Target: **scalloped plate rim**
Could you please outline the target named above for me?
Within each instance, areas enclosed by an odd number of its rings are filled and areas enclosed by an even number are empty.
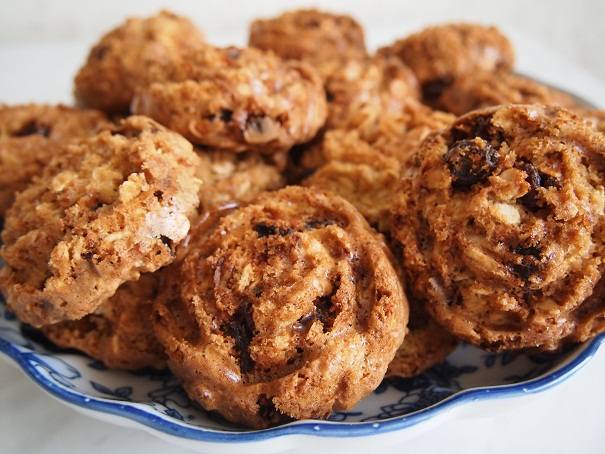
[[[175,421],[170,421],[136,406],[136,403],[115,401],[89,396],[58,386],[41,375],[24,357],[24,353],[9,341],[0,338],[0,352],[15,363],[34,383],[57,399],[90,411],[96,411],[130,421],[165,434],[196,441],[228,443],[242,443],[266,440],[291,435],[303,435],[317,437],[361,437],[400,430],[411,427],[437,416],[444,411],[453,409],[465,404],[486,400],[515,397],[544,391],[566,380],[583,367],[596,353],[605,340],[605,333],[579,346],[577,354],[560,367],[544,375],[516,384],[479,387],[462,390],[443,400],[423,409],[407,414],[380,421],[358,422],[334,422],[315,420],[305,420],[263,430],[235,432],[189,426]]]

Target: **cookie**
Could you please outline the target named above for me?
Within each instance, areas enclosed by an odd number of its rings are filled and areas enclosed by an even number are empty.
[[[93,135],[101,129],[109,125],[105,117],[101,112],[93,110],[82,110],[59,105],[24,104],[15,106],[0,105],[0,216],[3,216],[14,200],[15,193],[24,189],[34,177],[40,174],[43,168],[60,149],[63,144],[75,138]]]
[[[605,200],[603,188],[605,137],[587,125],[581,117],[561,108],[536,105],[508,105],[473,112],[462,117],[442,133],[430,136],[421,144],[414,162],[401,184],[393,212],[392,234],[403,245],[403,260],[409,280],[411,297],[426,301],[426,308],[437,321],[455,335],[471,343],[493,351],[534,347],[543,350],[555,350],[579,329],[578,312],[587,302],[602,274],[603,249],[602,245],[603,213]]]
[[[412,156],[423,139],[433,132],[439,131],[450,125],[454,119],[451,115],[431,110],[419,105],[415,109],[409,104],[399,115],[388,120],[380,118],[380,128],[376,131],[339,129],[327,131],[321,142],[303,156],[301,164],[304,168],[312,169],[313,173],[304,180],[302,184],[338,194],[354,205],[368,221],[373,226],[382,232],[387,232],[389,228],[392,200],[394,194],[397,189],[402,167],[405,170],[407,160]]]
[[[268,51],[272,51],[284,59],[302,60],[308,63],[318,70],[325,79],[349,60],[364,59],[367,55],[364,34],[361,25],[350,16],[333,14],[313,9],[306,9],[287,12],[275,18],[254,20],[250,27],[249,46]]]
[[[315,172],[303,182],[303,185],[313,187],[339,195],[354,205],[372,226],[385,226],[388,222],[393,194],[400,177],[400,162],[395,158],[382,153],[378,149],[362,139],[357,131],[334,130],[327,132],[319,149],[323,162]]]
[[[424,100],[430,104],[438,100],[442,92],[446,88],[460,76],[478,71],[510,70],[514,63],[514,53],[511,43],[497,28],[468,23],[451,23],[426,28],[379,50],[379,54],[398,57],[414,72],[420,84]]]
[[[351,408],[378,385],[404,336],[407,319],[407,302],[384,243],[371,229],[354,207],[339,197],[304,188],[293,186],[259,196],[254,202],[223,217],[215,228],[198,237],[198,243],[190,247],[170,286],[160,296],[156,305],[155,332],[165,348],[171,368],[191,398],[210,411],[217,411],[228,420],[259,429],[295,419],[327,417],[331,411]]]
[[[364,59],[351,60],[342,65],[327,78],[325,85],[328,101],[328,118],[326,124],[327,129],[353,129],[362,130],[362,135],[375,134],[376,130],[380,128],[380,122],[400,114],[410,100],[419,98],[418,84],[413,73],[396,58],[373,57]]]
[[[127,113],[136,89],[153,81],[165,79],[175,64],[179,61],[181,53],[204,46],[203,36],[190,20],[166,11],[162,11],[158,14],[147,18],[131,18],[105,35],[101,39],[91,50],[84,65],[79,69],[74,82],[74,94],[80,105],[115,113]]]
[[[586,110],[586,109],[580,112],[585,118],[589,124],[601,133],[605,133],[605,110]]]
[[[506,71],[496,72],[476,72],[459,77],[447,88],[443,92],[438,101],[440,109],[459,115],[482,108],[504,104],[534,104],[555,105],[570,108],[578,107],[576,101],[570,96],[558,90],[548,87],[528,78]]]
[[[22,321],[37,326],[81,318],[92,312],[104,301],[111,297],[123,282],[138,279],[140,273],[151,272],[172,261],[176,244],[185,237],[189,228],[188,216],[193,215],[197,209],[199,181],[194,175],[198,160],[190,143],[177,134],[144,117],[129,117],[114,128],[70,144],[52,159],[43,172],[27,189],[17,195],[16,201],[6,214],[1,253],[6,265],[0,270],[0,285],[10,307]]]
[[[309,141],[324,123],[326,118],[326,101],[321,80],[313,69],[300,62],[283,60],[272,54],[255,49],[213,48],[208,46],[204,50],[193,52],[178,66],[174,68],[170,81],[154,83],[139,92],[133,102],[133,110],[137,113],[147,115],[183,135],[194,143],[210,147],[237,152],[252,151],[268,154],[286,151],[295,144]]]
[[[152,305],[158,286],[157,273],[142,274],[138,281],[128,282],[119,287],[115,294],[102,304],[92,313],[79,320],[61,322],[53,325],[44,326],[41,331],[54,343],[61,347],[77,349],[102,362],[109,368],[133,370],[148,367],[159,369],[165,368],[165,356],[161,345],[154,336],[151,323]]]
[[[200,213],[216,210],[228,206],[248,203],[261,192],[278,189],[285,185],[284,179],[277,166],[257,154],[202,150],[198,154],[201,163],[197,168],[196,175],[201,182],[199,191],[200,207]]]

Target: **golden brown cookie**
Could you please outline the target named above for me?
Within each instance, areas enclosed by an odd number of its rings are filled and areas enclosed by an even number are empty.
[[[263,157],[253,153],[235,153],[224,151],[201,150],[198,154],[200,161],[196,175],[201,181],[199,192],[200,206],[200,213],[216,210],[226,206],[249,202],[261,192],[278,189],[285,185],[284,178],[276,165],[266,161]]]
[[[408,103],[419,98],[418,84],[413,73],[396,58],[390,57],[384,58],[378,56],[371,58],[351,60],[343,64],[328,77],[325,84],[328,100],[328,119],[326,123],[327,128],[332,129],[340,128],[361,130],[363,136],[374,134],[380,127],[380,122],[393,117],[398,117]]]
[[[0,217],[4,214],[14,200],[15,193],[25,188],[35,175],[39,175],[46,164],[61,148],[63,144],[75,138],[93,135],[101,129],[109,125],[105,117],[101,112],[93,110],[81,110],[59,105],[55,106],[34,104],[13,105],[15,106],[0,105]]]
[[[497,28],[474,24],[460,23],[452,23],[429,27],[396,42],[389,46],[379,50],[380,54],[398,57],[413,70],[420,84],[424,100],[429,103],[435,102],[439,97],[444,89],[460,76],[478,71],[510,70],[514,62],[514,53],[511,43]]]
[[[42,332],[53,342],[62,348],[75,348],[104,363],[107,367],[122,369],[138,369],[149,367],[160,369],[165,367],[165,357],[163,349],[153,333],[151,320],[152,312],[152,305],[158,289],[158,273],[141,274],[140,280],[124,283],[114,295],[104,302],[92,313],[79,320],[67,321],[42,327]]]
[[[533,347],[551,351],[579,329],[578,314],[601,277],[603,253],[604,168],[605,137],[586,125],[582,118],[561,108],[532,105],[510,105],[475,111],[460,118],[441,134],[430,136],[420,145],[414,167],[402,181],[394,210],[393,235],[403,244],[403,257],[412,297],[425,300],[427,308],[437,321],[458,337],[491,350],[515,349]]]
[[[389,119],[381,118],[379,128],[373,131],[336,129],[327,131],[322,140],[302,157],[300,167],[315,170],[302,184],[333,192],[344,198],[355,206],[364,216],[370,224],[382,232],[387,232],[389,228],[392,200],[393,195],[397,189],[402,167],[406,168],[409,157],[413,155],[421,141],[431,133],[439,131],[448,126],[454,119],[451,115],[429,109],[423,106],[414,107],[410,104],[396,116]]]
[[[128,112],[135,90],[139,87],[148,85],[152,81],[163,80],[180,59],[181,53],[204,46],[202,34],[189,19],[162,10],[159,14],[146,18],[131,18],[102,37],[100,41],[92,48],[84,65],[75,76],[75,97],[81,105],[96,108],[110,112]]]
[[[372,226],[384,227],[388,223],[393,193],[400,178],[400,163],[396,158],[384,154],[377,148],[360,138],[358,131],[336,130],[327,132],[319,148],[320,157],[323,162],[315,172],[303,182],[304,185],[335,193],[353,204]]]
[[[300,62],[284,61],[272,54],[255,49],[215,48],[209,46],[187,56],[180,65],[174,68],[169,82],[154,83],[139,92],[133,103],[134,112],[150,116],[170,128],[182,134],[194,143],[220,149],[238,152],[253,151],[269,154],[287,150],[295,144],[310,140],[324,123],[326,118],[326,101],[321,80],[313,69]]]
[[[259,49],[272,51],[284,59],[292,59],[305,61],[318,70],[325,79],[347,61],[366,58],[367,54],[363,30],[360,24],[350,16],[333,14],[312,9],[288,11],[277,17],[269,19],[258,19],[251,24],[249,38],[249,45]]]
[[[438,101],[439,107],[449,112],[459,115],[478,109],[503,104],[536,104],[553,105],[570,108],[578,107],[576,101],[570,96],[553,88],[548,87],[528,78],[506,71],[490,72],[476,72],[459,77],[447,88],[443,92]]]
[[[17,195],[16,201],[6,214],[1,253],[6,265],[0,270],[0,284],[8,304],[24,322],[37,326],[81,318],[94,310],[112,295],[123,282],[138,279],[140,273],[151,272],[172,261],[176,245],[189,231],[189,218],[197,209],[199,181],[194,175],[198,160],[189,142],[146,117],[128,117],[116,127],[89,138],[72,143],[50,161],[41,175],[25,190]]]
[[[217,411],[229,420],[257,428],[279,424],[292,419],[325,418],[333,410],[350,408],[378,385],[404,336],[407,319],[407,302],[383,241],[375,234],[354,207],[339,197],[304,188],[292,186],[260,197],[249,205],[231,212],[192,246],[172,282],[174,288],[165,288],[156,305],[155,331],[165,348],[171,369],[181,380],[189,396],[210,411]]]

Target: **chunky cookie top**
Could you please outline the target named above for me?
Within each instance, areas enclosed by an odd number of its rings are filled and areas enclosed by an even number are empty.
[[[70,144],[52,159],[38,179],[17,196],[16,202],[6,214],[2,238],[4,243],[1,252],[5,265],[0,272],[0,283],[9,305],[23,321],[38,326],[70,319],[78,319],[93,311],[113,294],[122,282],[138,279],[140,273],[153,271],[173,260],[176,244],[185,237],[189,229],[189,218],[197,209],[199,181],[194,175],[198,160],[190,143],[177,134],[144,117],[128,117],[116,127]]]
[[[601,274],[604,194],[603,190],[605,137],[584,123],[583,119],[563,109],[536,105],[512,105],[474,112],[462,117],[442,133],[430,136],[420,145],[415,162],[402,182],[394,210],[393,235],[402,243],[404,260],[412,292],[425,301],[429,311],[455,334],[470,342],[492,349],[535,347],[554,349],[576,329],[577,310],[591,293]]]
[[[332,410],[349,408],[366,395],[379,383],[403,338],[407,321],[407,303],[385,245],[351,205],[339,197],[299,187],[290,187],[262,195],[248,206],[233,211],[190,244],[188,254],[174,274],[176,286],[164,292],[157,305],[156,333],[166,349],[172,369],[182,381],[189,394],[208,410],[217,410],[228,419],[255,427],[264,427],[296,418],[326,417]]]
[[[283,60],[271,53],[249,48],[215,48],[208,46],[201,50],[192,52],[185,57],[180,64],[173,67],[169,80],[152,84],[148,87],[140,90],[133,103],[133,110],[137,113],[147,115],[178,132],[197,144],[236,152],[253,151],[268,154],[286,151],[294,145],[311,140],[326,120],[327,110],[325,94],[321,80],[312,68],[300,62]]]

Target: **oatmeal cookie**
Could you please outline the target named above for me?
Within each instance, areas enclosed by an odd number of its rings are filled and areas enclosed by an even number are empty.
[[[417,109],[407,109],[401,112],[398,118],[382,121],[380,129],[364,136],[367,130],[349,130],[337,129],[327,131],[320,143],[308,151],[301,160],[301,166],[313,172],[302,184],[333,192],[344,198],[355,206],[364,216],[370,224],[382,232],[388,232],[391,212],[392,198],[397,189],[402,168],[406,169],[407,161],[415,152],[422,140],[430,134],[446,128],[454,119],[451,115],[421,107]]]
[[[454,23],[429,27],[419,32],[400,40],[389,46],[379,50],[379,54],[395,56],[399,58],[413,70],[420,84],[424,100],[430,104],[438,100],[443,90],[459,77],[477,71],[510,70],[514,62],[514,53],[511,43],[497,28],[474,24]]]
[[[200,206],[199,213],[220,209],[220,207],[249,202],[261,192],[278,189],[285,185],[284,178],[276,165],[266,161],[263,157],[253,153],[236,153],[221,151],[203,150],[198,153],[200,160],[196,175],[201,181],[199,192]]]
[[[407,319],[407,302],[384,243],[371,229],[354,207],[339,197],[304,188],[293,186],[257,197],[254,202],[227,215],[190,249],[173,281],[174,288],[167,287],[156,303],[155,332],[165,347],[171,369],[181,380],[189,396],[210,411],[217,411],[229,420],[257,428],[270,426],[294,419],[325,418],[334,410],[350,408],[378,385],[404,336]]]
[[[443,92],[438,101],[439,107],[449,112],[459,115],[482,108],[504,104],[534,104],[555,105],[570,108],[576,108],[577,104],[572,97],[558,90],[548,87],[528,78],[506,71],[498,71],[496,72],[477,72],[460,76],[447,88]]]
[[[17,195],[16,201],[6,214],[1,253],[6,265],[0,270],[0,285],[10,307],[24,322],[37,326],[81,318],[92,312],[104,301],[111,297],[123,282],[138,279],[140,273],[151,272],[172,261],[176,244],[185,237],[189,228],[188,216],[193,215],[197,209],[199,181],[194,175],[198,160],[190,143],[177,134],[144,117],[129,117],[114,128],[70,144],[52,159],[43,172],[27,189]]]
[[[39,175],[46,164],[61,148],[63,144],[75,138],[89,136],[110,125],[102,112],[91,110],[81,110],[60,105],[55,106],[47,105],[25,104],[12,106],[0,105],[0,216],[3,216],[14,200],[15,193],[24,189],[35,176]]]
[[[490,350],[516,349],[534,347],[546,350],[555,350],[579,328],[578,312],[585,305],[602,273],[603,246],[604,174],[605,137],[586,125],[582,118],[561,108],[536,105],[508,105],[473,112],[462,117],[441,134],[429,136],[420,146],[414,165],[402,181],[395,204],[392,232],[403,246],[403,257],[412,297],[426,300],[427,308],[437,321],[458,337]]]
[[[290,11],[271,19],[258,19],[251,24],[249,38],[249,45],[259,49],[272,51],[284,59],[302,60],[308,63],[318,70],[322,77],[326,78],[348,61],[366,58],[367,54],[363,29],[359,23],[349,16],[334,14],[311,9],[305,10]]]
[[[321,158],[324,162],[312,175],[303,182],[304,185],[332,192],[342,197],[354,205],[371,225],[380,227],[387,224],[391,206],[392,197],[400,176],[400,162],[395,158],[382,153],[377,148],[360,138],[358,131],[337,130],[327,131],[320,147]]]
[[[123,283],[113,296],[104,302],[92,313],[79,320],[67,321],[42,327],[42,331],[49,339],[60,347],[77,349],[104,363],[107,367],[121,369],[140,369],[146,367],[160,369],[165,367],[165,357],[162,346],[156,339],[153,333],[151,320],[152,312],[152,304],[158,288],[158,278],[157,273],[142,274],[138,281]]]
[[[313,69],[300,62],[283,60],[272,54],[255,49],[215,48],[207,46],[204,50],[191,53],[179,66],[174,68],[170,81],[154,83],[139,92],[133,102],[133,109],[136,113],[148,115],[198,144],[234,152],[253,151],[267,154],[289,150],[294,144],[309,141],[324,123],[327,113],[325,94],[320,78]]]
[[[397,117],[409,102],[419,98],[418,84],[413,73],[396,58],[373,57],[365,59],[351,60],[340,66],[326,81],[325,85],[328,101],[328,118],[326,124],[327,128],[332,129],[340,128],[362,130],[363,135],[373,134],[379,127],[380,122],[393,116]]]
[[[146,18],[131,18],[105,35],[101,39],[91,50],[85,63],[76,75],[74,93],[80,105],[95,108],[110,112],[128,113],[136,88],[148,85],[152,81],[165,79],[172,66],[178,64],[181,53],[204,46],[204,41],[201,33],[188,19],[163,10],[157,15]]]

